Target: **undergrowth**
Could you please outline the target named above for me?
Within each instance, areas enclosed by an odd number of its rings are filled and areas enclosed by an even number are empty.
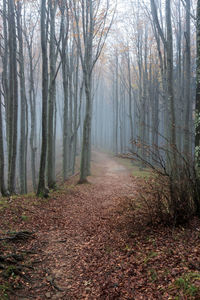
[[[170,148],[150,146],[141,143],[141,141],[133,141],[135,151],[132,151],[130,155],[125,155],[124,157],[134,161],[140,162],[143,167],[145,166],[149,169],[151,169],[151,176],[145,177],[139,186],[139,191],[138,195],[141,201],[148,211],[152,223],[159,222],[175,225],[183,224],[188,222],[192,216],[196,215],[200,216],[200,182],[195,169],[195,161],[188,155],[179,152],[177,148],[174,146]],[[176,161],[174,161],[174,157],[176,157]]]

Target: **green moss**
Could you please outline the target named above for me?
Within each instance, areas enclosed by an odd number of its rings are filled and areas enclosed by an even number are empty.
[[[0,210],[2,210],[10,206],[9,205],[9,204],[7,199],[5,198],[0,198]]]
[[[131,246],[130,245],[126,245],[125,248],[126,251],[130,251],[131,250]]]
[[[134,171],[132,171],[132,176],[136,177],[149,178],[152,174],[151,175],[150,171],[143,171],[139,170],[139,167],[137,171],[136,166]]]
[[[158,277],[157,273],[155,269],[150,269],[149,274],[150,272],[151,281],[153,282],[157,281]]]
[[[35,193],[33,192],[31,193],[25,194],[24,193],[23,198],[29,200],[33,198],[35,198]]]
[[[150,251],[145,258],[144,261],[145,264],[151,259],[157,256],[158,254],[158,253],[151,251]]]
[[[75,188],[77,186],[73,184],[72,184],[68,186],[67,185],[67,190],[71,190]]]
[[[137,162],[134,162],[130,159],[122,158],[118,157],[114,159],[124,166],[129,170],[132,176],[142,178],[148,178],[153,175],[150,169],[146,168],[141,169],[141,168]]]
[[[176,288],[177,289],[179,294],[181,293],[186,297],[194,297],[198,295],[199,295],[200,291],[199,282],[200,284],[200,273],[198,272],[191,272],[185,274],[181,277],[177,278],[173,284],[169,287],[172,289]]]
[[[23,214],[21,217],[22,220],[24,221],[28,221],[29,217],[28,216]]]
[[[7,284],[1,284],[0,287],[0,298],[1,300],[5,300],[9,299],[8,292],[9,291],[11,290],[10,286]]]
[[[12,265],[9,265],[5,271],[3,272],[3,276],[6,278],[8,278],[12,276],[13,277],[14,277],[17,269],[16,266]]]

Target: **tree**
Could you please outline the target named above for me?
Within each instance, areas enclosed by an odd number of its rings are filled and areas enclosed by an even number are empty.
[[[20,190],[21,194],[23,194],[27,193],[27,140],[26,138],[28,133],[25,131],[27,130],[26,121],[28,117],[27,114],[28,109],[27,108],[27,102],[25,84],[24,58],[23,42],[22,25],[21,10],[22,12],[22,5],[21,1],[17,1],[17,8],[16,12],[17,16],[17,30],[18,34],[19,52],[19,59],[18,57],[19,65],[20,89],[20,101],[21,99],[20,108],[20,147],[19,151],[20,161],[19,167],[20,177]]]
[[[34,62],[33,44],[34,42],[34,35],[38,20],[38,16],[34,23],[35,24],[28,26],[31,28],[27,28],[27,23],[30,23],[30,19],[26,24],[26,26],[24,32],[24,36],[25,38],[28,55],[28,80],[29,84],[28,91],[28,97],[30,109],[30,115],[31,119],[30,126],[30,138],[29,136],[31,155],[31,167],[32,181],[33,189],[36,193],[37,188],[36,171],[36,155],[37,151],[36,132],[36,92],[34,76],[35,74],[35,69],[39,61],[39,53],[35,65]]]
[[[177,171],[177,164],[176,151],[174,151],[174,147],[176,146],[176,131],[175,108],[174,90],[173,83],[173,36],[172,32],[171,11],[171,0],[166,0],[165,3],[166,25],[166,37],[165,37],[162,29],[159,22],[158,18],[156,5],[154,0],[151,0],[151,9],[154,22],[157,29],[157,31],[160,36],[164,46],[164,48],[166,52],[166,84],[167,88],[166,88],[168,104],[169,106],[170,120],[169,124],[170,140],[170,152],[172,152],[172,156],[173,162],[172,167],[174,171],[174,175],[176,173],[175,170]]]
[[[115,153],[117,156],[118,152],[118,136],[119,118],[119,57],[117,52],[116,50],[115,59],[115,80],[114,87],[113,102],[115,114],[115,123],[114,144]]]
[[[191,145],[190,130],[190,126],[189,126],[192,107],[191,102],[191,58],[190,39],[191,41],[190,34],[190,21],[191,5],[190,0],[186,0],[185,12],[186,14],[186,21],[185,42],[185,57],[186,55],[185,62],[185,71],[186,69],[185,76],[185,104],[185,119],[184,146],[184,151],[187,155],[191,154],[191,148],[190,143]]]
[[[86,103],[86,109],[83,128],[82,148],[81,157],[80,179],[80,183],[87,181],[87,176],[90,175],[91,147],[91,131],[92,109],[92,76],[94,67],[100,55],[104,45],[107,36],[112,23],[112,19],[108,27],[106,27],[107,23],[107,19],[109,8],[109,0],[105,0],[105,7],[101,8],[100,0],[81,0],[80,2],[70,1],[71,10],[75,19],[76,29],[76,41],[80,56],[83,73],[83,80],[85,89]]]
[[[63,120],[63,178],[64,182],[68,177],[69,167],[69,144],[68,111],[68,107],[69,99],[68,95],[69,91],[68,86],[69,79],[68,64],[68,49],[69,27],[69,14],[68,1],[63,0],[59,3],[59,7],[61,15],[60,29],[61,43],[60,55],[61,59],[62,69],[62,77],[63,95],[64,101],[63,116],[62,114]]]
[[[8,96],[9,94],[8,101],[8,121],[7,119],[9,131],[8,136],[8,178],[8,189],[11,194],[15,193],[15,184],[16,168],[17,146],[17,142],[18,132],[17,128],[18,120],[18,86],[17,63],[17,40],[16,31],[15,8],[15,0],[8,0],[8,25],[9,39],[8,43],[9,55],[9,79]]]
[[[48,107],[48,139],[47,162],[47,169],[48,187],[50,188],[54,188],[55,186],[55,170],[54,141],[54,111],[56,99],[56,63],[57,57],[56,53],[55,34],[55,21],[57,6],[57,1],[49,1],[48,4],[49,4],[50,14],[50,33],[49,52],[50,72],[49,79],[50,83],[49,90],[49,95],[48,100],[49,98]]]
[[[4,172],[5,168],[4,149],[3,129],[2,114],[2,99],[1,95],[2,93],[0,89],[0,189],[2,196],[8,196],[9,194],[6,189],[5,182],[5,177],[4,179],[5,174]]]
[[[41,28],[40,26],[41,32],[41,38],[42,60],[42,145],[41,150],[40,165],[39,180],[38,185],[37,194],[43,196],[47,196],[48,192],[48,190],[46,186],[45,177],[46,166],[47,148],[47,119],[48,97],[48,59],[47,44],[48,26],[48,22],[46,8],[46,0],[41,0],[41,21],[40,19]]]
[[[196,118],[195,122],[196,127],[195,136],[195,147],[196,163],[198,176],[200,176],[200,0],[198,0],[197,3],[197,14],[196,33],[196,40],[197,46],[196,44],[197,50],[196,69]]]

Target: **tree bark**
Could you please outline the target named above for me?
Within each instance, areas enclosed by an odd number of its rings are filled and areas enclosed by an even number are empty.
[[[200,178],[200,0],[198,0],[197,3],[197,15],[196,34],[197,51],[196,68],[196,118],[195,122],[196,127],[195,138],[195,147],[196,163],[198,175]]]
[[[185,43],[186,43],[185,50],[186,59],[185,66],[186,71],[185,74],[185,102],[185,114],[184,135],[184,150],[185,154],[190,156],[191,154],[191,150],[190,143],[191,145],[190,128],[190,116],[192,111],[191,98],[191,60],[190,39],[190,0],[186,0],[186,22]]]
[[[24,66],[24,54],[23,47],[22,26],[22,22],[21,17],[22,5],[20,1],[18,1],[17,4],[17,28],[18,32],[19,50],[19,66],[20,88],[20,97],[21,101],[20,106],[20,142],[19,161],[20,183],[20,190],[21,194],[23,194],[27,193],[27,189],[26,182],[27,184],[26,175],[26,162],[27,158],[26,156],[27,152],[26,145],[26,109],[27,102],[26,97],[25,83]]]
[[[48,117],[48,141],[47,162],[47,169],[48,187],[52,189],[53,188],[55,188],[55,174],[54,172],[55,168],[54,147],[54,112],[56,97],[56,82],[55,78],[56,70],[56,61],[55,40],[55,18],[57,6],[57,2],[55,0],[54,3],[51,0],[47,3],[49,3],[50,11],[50,47],[49,51],[50,73],[50,83],[49,90]]]
[[[8,188],[10,193],[13,194],[15,193],[15,184],[16,168],[17,146],[17,134],[18,112],[18,90],[17,67],[17,51],[16,32],[15,11],[14,4],[14,0],[8,0],[8,17],[9,23],[8,21],[9,37],[9,110],[9,116],[8,120],[9,126],[9,139],[8,137],[9,142],[8,149],[9,147],[8,162],[9,166],[8,167]]]
[[[47,45],[47,34],[48,22],[46,14],[46,0],[41,0],[41,37],[42,59],[42,143],[41,150],[40,165],[39,180],[37,192],[37,195],[42,196],[47,196],[48,194],[48,190],[46,186],[45,177],[46,166],[47,150],[47,118],[48,96],[48,66]]]
[[[195,134],[195,160],[196,164],[197,180],[200,181],[200,0],[198,0],[197,3],[197,13],[196,32],[196,46],[197,50],[196,69],[196,108],[195,125],[196,129]],[[195,202],[198,215],[200,215],[200,206],[199,195],[198,195]]]
[[[8,196],[8,192],[7,192],[5,184],[5,180],[4,175],[5,177],[4,170],[4,152],[4,147],[3,130],[2,113],[2,107],[1,90],[0,93],[0,188],[2,196]]]
[[[176,151],[174,148],[176,145],[176,131],[175,110],[174,98],[173,79],[173,39],[172,34],[171,13],[171,0],[166,0],[166,19],[167,37],[166,41],[167,41],[166,47],[167,51],[167,86],[168,98],[170,110],[170,122],[169,126],[170,130],[170,147],[172,151],[172,168],[174,173],[178,172],[177,171],[177,160]]]

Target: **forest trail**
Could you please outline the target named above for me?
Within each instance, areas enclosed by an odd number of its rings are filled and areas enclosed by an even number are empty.
[[[93,175],[88,178],[89,184],[84,185],[72,186],[69,197],[62,197],[58,199],[56,205],[61,207],[61,216],[55,207],[55,213],[51,216],[52,222],[48,231],[41,231],[37,234],[39,239],[43,240],[44,245],[42,250],[45,260],[45,266],[49,280],[53,279],[59,291],[49,294],[52,299],[97,299],[101,297],[101,291],[96,290],[102,277],[102,283],[104,282],[105,260],[104,253],[115,238],[112,229],[108,225],[108,220],[114,216],[116,208],[121,198],[131,192],[133,185],[128,170],[123,166],[108,155],[104,153],[94,152],[92,159],[92,171]],[[54,219],[56,219],[56,223],[54,227]]]
[[[54,197],[47,200],[48,202],[34,212],[34,217],[32,214],[32,229],[36,231],[36,240],[33,241],[33,248],[39,250],[38,255],[40,262],[37,267],[37,273],[33,274],[33,284],[25,289],[22,296],[27,300],[27,293],[31,299],[98,299],[104,299],[103,292],[103,286],[106,282],[105,277],[110,277],[110,271],[106,272],[107,267],[110,265],[111,253],[114,249],[113,243],[118,246],[123,243],[123,239],[120,234],[113,229],[112,220],[116,220],[116,212],[121,198],[131,193],[133,188],[133,182],[128,170],[122,165],[109,155],[104,153],[93,152],[92,159],[92,176],[88,177],[89,184],[78,185],[74,182],[66,184],[63,190],[56,192]]]
[[[194,219],[187,227],[171,228],[149,224],[149,215],[143,202],[140,202],[138,195],[142,193],[146,182],[143,178],[134,177],[129,173],[130,169],[123,164],[121,160],[104,153],[93,152],[92,159],[92,173],[87,184],[77,185],[78,176],[72,178],[50,195],[48,199],[35,198],[35,195],[21,196],[9,200],[9,206],[6,202],[0,206],[0,237],[5,236],[10,231],[18,232],[23,230],[34,232],[34,237],[27,240],[0,242],[0,252],[11,261],[10,254],[28,254],[24,256],[24,261],[17,262],[22,268],[21,276],[12,267],[2,272],[9,272],[10,276],[8,281],[3,275],[0,268],[0,299],[5,300],[44,300],[49,299],[56,300],[142,300],[163,300],[176,299],[176,295],[193,295],[182,299],[200,299],[200,258],[199,220]],[[177,285],[179,278],[186,278],[188,288]],[[7,286],[9,282],[12,288],[10,292]]]

